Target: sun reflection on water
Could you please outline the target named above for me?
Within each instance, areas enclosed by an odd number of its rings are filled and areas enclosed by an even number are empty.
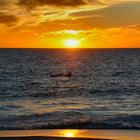
[[[72,137],[76,137],[76,136],[78,132],[78,129],[77,131],[75,130],[66,130],[62,131],[62,132],[65,138],[66,137],[71,138]]]

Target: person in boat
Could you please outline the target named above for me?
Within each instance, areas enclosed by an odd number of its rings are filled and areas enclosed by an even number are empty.
[[[63,74],[64,73],[55,74],[51,74],[50,77],[72,77],[72,72],[67,72],[69,73]]]
[[[72,72],[68,72],[67,76],[70,77],[72,77]]]

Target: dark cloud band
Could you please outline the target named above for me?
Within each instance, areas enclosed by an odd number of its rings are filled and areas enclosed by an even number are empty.
[[[61,6],[78,6],[87,4],[87,1],[83,0],[19,0],[19,5],[21,5],[29,7],[43,6],[46,5]]]
[[[0,12],[0,24],[1,24],[11,25],[17,22],[18,21],[17,17],[13,16],[15,15],[11,15],[4,13]]]

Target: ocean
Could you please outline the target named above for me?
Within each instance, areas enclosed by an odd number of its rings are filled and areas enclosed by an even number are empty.
[[[73,128],[80,129],[140,129],[140,49],[66,49],[0,49],[0,130],[31,129],[54,129]],[[73,73],[71,77],[64,75],[69,72]]]

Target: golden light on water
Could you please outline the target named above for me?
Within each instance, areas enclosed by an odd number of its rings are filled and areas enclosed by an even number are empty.
[[[69,138],[74,137],[75,137],[77,133],[76,129],[75,131],[73,130],[64,130],[63,133],[64,136]]]
[[[79,47],[80,43],[80,40],[74,39],[68,39],[64,41],[64,43],[65,47],[70,48],[75,48]]]
[[[67,137],[74,137],[74,133],[70,132],[68,132],[64,135]]]
[[[9,137],[16,136],[14,137],[25,136],[25,137],[32,136],[39,136],[46,137],[47,140],[47,137],[58,137],[60,140],[62,137],[73,138],[84,138],[103,139],[108,139],[112,140],[116,139],[123,140],[139,140],[140,135],[139,131],[125,130],[74,130],[70,129],[72,130],[27,130],[19,131],[21,130],[11,131],[0,131],[0,136],[3,137],[7,136]]]

